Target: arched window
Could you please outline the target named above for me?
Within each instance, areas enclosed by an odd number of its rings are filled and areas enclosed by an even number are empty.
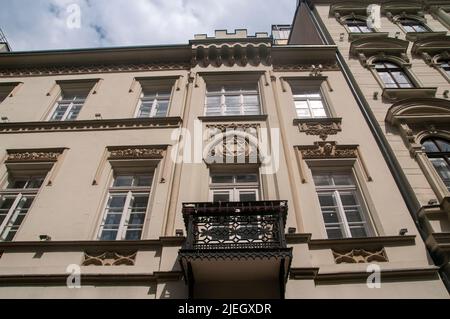
[[[384,84],[386,88],[411,88],[415,86],[409,77],[404,71],[401,67],[393,63],[384,61],[379,61],[374,63],[377,72],[380,78]]]
[[[438,138],[430,138],[423,141],[422,144],[429,159],[446,186],[450,192],[450,142],[446,140]]]
[[[398,21],[402,26],[406,33],[407,32],[429,32],[430,30],[425,24],[418,20],[410,18],[400,18]]]
[[[351,18],[346,20],[345,19],[345,23],[349,31],[349,32],[356,33],[369,33],[374,32],[374,30],[368,27],[367,22],[363,20],[359,19]]]
[[[440,62],[439,66],[446,75],[450,78],[450,60],[440,60],[442,61],[438,61]]]

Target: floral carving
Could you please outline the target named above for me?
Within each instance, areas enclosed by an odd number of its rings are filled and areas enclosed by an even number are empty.
[[[304,71],[311,71],[315,69],[314,65],[308,64],[287,64],[285,65],[274,65],[274,70],[275,72]],[[321,64],[321,66],[320,70],[323,71],[336,71],[340,70],[340,69],[337,63],[332,63],[334,64]]]
[[[10,152],[8,155],[8,161],[23,162],[48,162],[57,161],[58,158],[61,153],[52,151],[47,152],[43,151],[37,152],[33,152],[29,151],[31,152]]]
[[[298,124],[300,131],[305,133],[308,135],[318,135],[321,139],[325,141],[329,135],[335,135],[342,130],[341,127],[341,119],[328,119],[324,120],[298,120]]]
[[[84,258],[84,262],[83,260],[82,266],[134,266],[137,252],[130,253],[126,254],[120,254],[116,252],[105,252],[98,254],[91,254],[85,253]]]
[[[165,150],[161,148],[143,147],[131,147],[129,148],[114,149],[110,151],[110,159],[153,159],[157,158],[158,159],[163,157]]]
[[[311,146],[300,146],[298,147],[304,159],[311,159],[334,158],[357,158],[358,154],[357,145],[336,145],[336,142],[317,142]]]
[[[383,262],[389,262],[385,252],[384,248],[372,250],[360,249],[355,249],[348,251],[337,251],[333,250],[333,254],[336,264],[349,263],[360,263]]]

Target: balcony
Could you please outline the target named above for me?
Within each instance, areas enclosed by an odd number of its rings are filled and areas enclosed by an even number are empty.
[[[190,298],[283,298],[285,285],[292,258],[292,249],[286,246],[284,231],[288,207],[286,201],[259,201],[253,202],[183,203],[183,215],[187,231],[187,239],[185,245],[179,252],[179,260],[189,287]]]

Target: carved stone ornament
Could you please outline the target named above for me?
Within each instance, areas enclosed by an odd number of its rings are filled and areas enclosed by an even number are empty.
[[[164,156],[165,149],[161,148],[145,147],[129,147],[125,148],[115,149],[110,150],[110,154],[109,159],[160,159]]]
[[[307,71],[312,71],[316,69],[317,69],[317,67],[313,65],[309,64],[287,64],[283,65],[274,65],[273,67],[275,72],[288,72]],[[323,71],[339,71],[340,69],[337,63],[332,63],[334,64],[321,64],[320,70]]]
[[[311,119],[305,120],[300,120],[296,121],[299,127],[300,132],[304,132],[308,135],[316,135],[320,137],[324,142],[328,137],[330,135],[335,135],[342,130],[341,125],[341,119],[337,119],[329,118],[331,119],[309,120]]]
[[[383,262],[389,262],[386,254],[384,248],[380,249],[371,250],[361,249],[355,249],[348,251],[337,251],[333,250],[333,254],[336,264],[353,263],[360,263]]]
[[[223,65],[230,67],[237,65],[240,66],[245,66],[249,64],[253,66],[257,66],[261,64],[266,65],[271,65],[271,57],[270,46],[266,43],[238,43],[234,44],[223,44],[222,46],[218,46],[215,44],[194,46],[191,62],[192,67],[198,66],[203,67],[213,66],[214,67],[219,67]]]
[[[85,253],[84,258],[84,262],[83,260],[82,266],[134,266],[137,252],[130,253],[126,254],[120,254],[116,252],[105,252],[98,254],[91,254]]]
[[[35,151],[37,152],[29,151],[25,151],[15,152],[13,151],[8,153],[8,157],[7,161],[10,162],[55,162],[61,154],[61,152],[49,151]]]
[[[317,142],[310,146],[297,146],[302,155],[303,159],[314,159],[337,158],[357,158],[358,154],[357,145],[337,145],[336,142]]]

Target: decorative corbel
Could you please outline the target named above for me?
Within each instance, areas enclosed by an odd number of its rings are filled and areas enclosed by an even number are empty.
[[[367,64],[367,58],[364,53],[360,52],[359,54],[358,52],[358,58],[363,66],[365,67],[369,66]]]
[[[423,59],[426,63],[427,65],[431,65],[432,63],[432,57],[426,52],[422,52],[421,55]]]

